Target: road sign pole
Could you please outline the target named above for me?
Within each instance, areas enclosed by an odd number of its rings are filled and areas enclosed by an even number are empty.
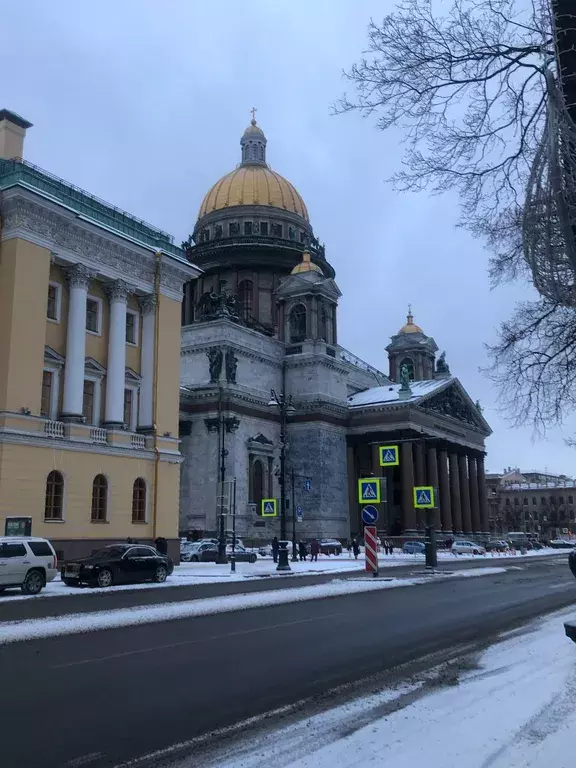
[[[291,473],[292,495],[292,558],[292,562],[298,562],[296,536],[296,515],[295,492],[295,475],[293,467]]]
[[[425,548],[426,568],[436,568],[438,564],[437,557],[437,546],[435,524],[435,511],[432,509],[426,509],[426,527]]]
[[[365,559],[365,568],[367,572],[372,572],[374,577],[378,576],[378,545],[377,528],[373,525],[366,525],[364,529]]]

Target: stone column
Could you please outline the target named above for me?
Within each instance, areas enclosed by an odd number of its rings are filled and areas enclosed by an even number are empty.
[[[448,470],[448,457],[446,449],[441,449],[438,454],[439,486],[440,505],[441,517],[441,525],[443,533],[452,533],[453,529],[451,509],[450,488]]]
[[[477,457],[477,475],[479,498],[480,520],[482,534],[489,537],[489,519],[486,486],[484,459],[484,455]]]
[[[474,456],[468,456],[469,480],[469,488],[471,509],[472,527],[473,531],[476,535],[480,535],[481,531],[480,510],[478,488],[478,482],[476,460]]]
[[[438,463],[436,447],[434,446],[428,446],[426,453],[426,465],[427,471],[425,484],[430,485],[437,489],[439,480],[438,475]],[[441,531],[440,508],[434,510],[435,516],[435,529],[438,533]]]
[[[420,441],[419,441],[413,443],[414,461],[415,470],[414,475],[416,485],[427,485],[426,480],[425,457],[423,447]]]
[[[416,515],[413,502],[414,472],[412,450],[412,444],[408,442],[401,444],[401,480],[402,484],[401,491],[404,531],[407,535],[416,533]]]
[[[95,275],[83,265],[78,264],[65,271],[69,287],[69,300],[64,381],[62,417],[72,421],[80,421],[82,417],[85,367],[86,323],[87,292],[90,279]]]
[[[141,380],[139,400],[138,429],[144,431],[152,431],[154,427],[153,401],[154,397],[155,341],[156,303],[156,296],[152,294],[140,298],[140,304],[142,315],[141,369]]]
[[[460,488],[458,464],[458,455],[455,453],[449,453],[449,465],[450,473],[449,477],[450,487],[451,507],[454,533],[458,534],[462,534],[463,529],[462,522],[462,511],[460,493]]]
[[[472,524],[468,475],[467,454],[459,454],[458,461],[460,488],[460,493],[462,516],[463,532],[466,534],[472,534]]]
[[[128,286],[123,280],[117,280],[104,286],[110,302],[108,353],[106,388],[105,423],[110,426],[121,426],[124,422],[124,398],[126,367],[126,309],[128,290]]]

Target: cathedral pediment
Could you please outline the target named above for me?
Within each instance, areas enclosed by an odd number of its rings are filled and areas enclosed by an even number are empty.
[[[424,410],[448,417],[479,430],[488,435],[492,432],[479,407],[475,405],[462,386],[457,380],[452,380],[449,386],[424,398],[418,403],[418,407]]]

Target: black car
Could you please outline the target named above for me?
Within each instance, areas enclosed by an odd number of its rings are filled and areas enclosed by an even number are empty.
[[[203,548],[200,559],[203,562],[212,562],[216,563],[218,559],[218,553],[219,549],[218,545],[211,545],[207,544]],[[237,546],[235,550],[235,558],[236,562],[245,562],[254,563],[257,561],[257,557],[256,553],[245,550],[243,547]],[[231,559],[232,552],[231,547],[227,547],[226,556],[228,563]]]
[[[62,581],[69,586],[87,584],[91,586],[106,587],[116,584],[150,581],[161,583],[173,572],[173,562],[168,556],[161,554],[151,546],[128,544],[119,544],[105,547],[95,552],[92,556],[74,561],[65,562],[61,568]]]

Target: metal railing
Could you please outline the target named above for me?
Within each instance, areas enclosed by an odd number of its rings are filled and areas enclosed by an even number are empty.
[[[131,444],[132,448],[137,449],[141,449],[145,448],[146,441],[145,440],[145,436],[141,434],[137,433],[131,433]]]
[[[341,347],[340,348],[340,358],[345,362],[347,362],[360,369],[372,374],[386,378],[386,374],[367,363],[349,351]]]
[[[44,431],[47,436],[53,438],[64,438],[64,422],[48,420],[44,424]]]

